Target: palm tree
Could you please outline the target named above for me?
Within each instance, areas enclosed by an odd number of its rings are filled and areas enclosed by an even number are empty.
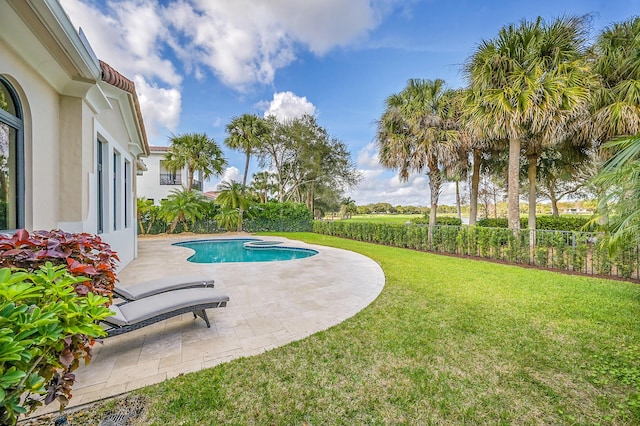
[[[182,190],[173,189],[166,200],[162,200],[160,208],[160,217],[170,223],[170,227],[167,233],[173,233],[179,222],[184,225],[184,231],[188,231],[188,226],[198,219],[202,218],[206,210],[206,206],[207,200],[201,192],[194,190],[188,190],[183,188]]]
[[[222,207],[222,215],[230,215],[229,211],[237,211],[239,215],[233,217],[237,217],[237,230],[238,232],[242,231],[243,217],[243,212],[247,211],[251,204],[251,199],[247,197],[245,187],[239,183],[234,181],[224,181],[217,187],[221,192],[215,201]]]
[[[224,142],[229,148],[242,151],[246,156],[246,160],[242,185],[246,186],[247,178],[251,155],[257,153],[262,143],[262,140],[270,135],[271,131],[267,121],[253,114],[243,114],[242,116],[234,117],[226,127],[226,131],[229,135]]]
[[[550,146],[563,139],[571,128],[568,124],[580,122],[579,117],[586,116],[589,101],[590,71],[584,60],[585,18],[569,17],[560,18],[547,25],[540,17],[534,22],[523,21],[517,26],[513,24],[502,28],[496,38],[482,42],[465,65],[465,73],[470,85],[466,107],[467,117],[473,128],[479,129],[483,139],[498,141],[507,139],[509,150],[508,177],[509,229],[519,230],[519,177],[521,149],[530,145]],[[535,157],[531,155],[530,164],[531,193],[535,194]],[[535,195],[530,212],[530,228],[535,228]]]
[[[640,15],[626,21],[612,25],[604,30],[598,37],[593,47],[594,63],[594,71],[601,79],[601,87],[594,97],[596,110],[594,117],[594,126],[600,140],[606,141],[619,136],[632,136],[640,133],[640,54]]]
[[[351,218],[353,214],[357,212],[357,208],[355,200],[349,197],[345,197],[341,202],[342,207],[341,208],[342,217],[345,218]]]
[[[629,241],[636,244],[640,244],[640,187],[640,135],[633,137],[619,139],[608,143],[606,146],[616,152],[605,164],[594,180],[597,186],[607,189],[605,196],[599,200],[597,215],[595,220],[602,218],[608,218],[611,235],[609,243],[612,250],[625,241]]]
[[[268,199],[270,194],[275,193],[278,188],[275,174],[271,173],[267,171],[263,171],[254,174],[252,180],[252,190],[258,194],[261,203],[265,203]]]
[[[440,165],[441,159],[449,156],[451,150],[458,138],[458,123],[455,117],[454,104],[454,91],[446,89],[445,81],[440,79],[432,80],[410,79],[404,89],[399,93],[389,96],[385,102],[385,110],[379,122],[376,136],[381,164],[392,169],[397,169],[401,180],[408,180],[410,172],[421,172],[428,169],[431,203],[428,239],[431,246],[434,226],[436,222],[436,213],[442,180]]]
[[[187,185],[186,190],[190,191],[193,186],[194,175],[196,171],[200,173],[200,177],[204,180],[212,176],[217,176],[221,175],[227,165],[227,161],[224,157],[222,151],[216,142],[203,133],[191,133],[170,137],[171,149],[167,154],[165,163],[167,168],[175,172],[186,167],[188,172]]]
[[[155,208],[153,201],[148,199],[144,197],[137,197],[137,214],[138,228],[140,233],[144,234],[148,233],[151,229],[155,220],[155,216],[154,212]],[[144,224],[144,220],[148,217],[149,222],[148,229],[145,229]]]

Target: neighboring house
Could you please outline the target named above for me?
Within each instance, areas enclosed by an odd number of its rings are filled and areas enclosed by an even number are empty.
[[[166,154],[170,151],[170,147],[164,146],[150,146],[150,156],[144,160],[147,170],[138,180],[138,189],[137,193],[138,197],[144,197],[153,201],[155,205],[159,205],[161,200],[166,199],[172,190],[182,190],[182,188],[187,186],[187,168],[177,171],[172,171],[167,168],[165,164]],[[194,178],[193,189],[202,190],[202,182]]]
[[[121,261],[120,267],[126,266],[136,256],[137,244],[135,201],[136,175],[143,166],[139,158],[148,155],[148,145],[134,84],[105,63],[98,60],[83,35],[76,31],[58,0],[0,0],[0,227],[5,233],[21,227],[30,230],[59,228],[66,231],[98,234],[117,251]]]

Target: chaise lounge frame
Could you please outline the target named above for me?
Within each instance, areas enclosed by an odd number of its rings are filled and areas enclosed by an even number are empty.
[[[137,300],[157,294],[180,289],[193,288],[213,288],[215,280],[205,276],[188,274],[178,276],[164,277],[143,282],[129,286],[124,286],[116,285],[113,290],[114,294],[119,298],[126,301],[132,301]]]
[[[226,307],[229,297],[210,288],[192,288],[176,290],[117,305],[110,307],[118,313],[102,321],[108,337],[124,334],[185,313],[192,312],[195,318],[200,317],[205,321],[207,328],[212,327],[207,315],[206,309]],[[159,306],[159,310],[157,314],[144,313],[141,319],[136,318],[135,314],[136,308],[149,311],[149,306]],[[182,296],[187,298],[173,310],[170,303],[173,298],[180,300]],[[133,310],[131,321],[127,319],[125,313],[120,309]],[[204,299],[200,304],[200,299]]]

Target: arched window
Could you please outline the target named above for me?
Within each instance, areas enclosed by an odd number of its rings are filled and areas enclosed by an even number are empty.
[[[23,118],[21,106],[18,96],[9,82],[0,75],[0,230],[10,230],[24,227],[24,154],[23,131]]]

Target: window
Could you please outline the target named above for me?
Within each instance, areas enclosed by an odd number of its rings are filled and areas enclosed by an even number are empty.
[[[122,192],[121,185],[122,181],[121,166],[121,157],[120,153],[115,150],[113,152],[113,177],[112,175],[113,183],[113,230],[117,230],[120,226],[121,222],[121,217],[119,209],[121,208]]]
[[[0,76],[0,230],[10,230],[24,227],[24,153],[23,130],[23,119],[21,107],[18,96],[12,86]]]
[[[104,178],[104,161],[106,145],[99,138],[97,141],[97,206],[98,213],[97,224],[97,233],[99,234],[104,232],[104,215],[105,201]]]
[[[125,159],[124,174],[124,227],[127,228],[130,226],[130,217],[132,213],[132,204],[131,200],[132,194],[131,169],[131,162]]]
[[[166,167],[166,161],[162,160],[160,162],[160,185],[182,185],[181,178],[181,173],[171,170]]]

